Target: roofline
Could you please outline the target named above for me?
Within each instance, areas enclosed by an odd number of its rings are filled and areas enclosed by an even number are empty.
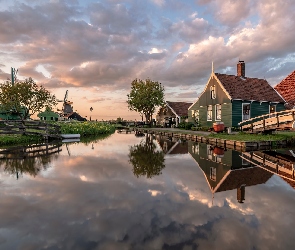
[[[203,91],[199,96],[195,102],[188,108],[188,110],[194,105],[196,104],[200,97],[201,95],[202,97],[203,92],[204,94],[207,87],[207,85],[208,85],[210,81],[213,76],[214,74],[215,76],[214,72],[212,72],[205,86]]]
[[[281,94],[273,87],[272,87],[276,93],[280,96],[284,102],[287,103],[287,101],[282,97],[284,96],[281,96]]]
[[[232,100],[232,98],[221,82],[215,74],[213,71],[213,73],[217,81],[220,85],[223,90],[229,99]]]
[[[166,104],[177,117],[180,117],[175,111],[168,103],[166,100]]]

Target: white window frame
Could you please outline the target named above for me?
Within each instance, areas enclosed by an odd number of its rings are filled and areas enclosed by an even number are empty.
[[[216,97],[216,89],[215,85],[214,85],[210,87],[210,97],[211,99],[215,99]]]
[[[215,120],[217,121],[221,121],[221,104],[216,104],[215,107]],[[219,114],[220,118],[218,120],[218,112],[217,114],[218,110],[220,110],[220,116]],[[217,107],[220,107],[220,109],[217,109]]]
[[[270,104],[269,107],[269,117],[272,118],[270,117],[274,117],[276,116],[272,113],[276,113],[276,104]],[[271,109],[272,105],[274,107],[274,111],[275,112],[271,113]]]
[[[196,123],[197,122],[199,121],[199,110],[192,110],[192,117]]]
[[[217,171],[215,167],[210,167],[210,178],[212,181],[216,181],[216,180],[217,172],[216,174]]]
[[[212,105],[208,105],[210,106],[207,106],[207,121],[212,121],[213,117],[213,109]],[[211,120],[209,117],[209,111],[211,111]],[[209,110],[209,107],[211,107],[211,110]]]
[[[251,118],[251,103],[242,103],[242,121],[247,120]],[[244,115],[244,106],[245,106],[248,105],[250,106],[249,113],[247,116],[247,117],[249,118],[245,119],[244,119],[246,116],[246,115]]]

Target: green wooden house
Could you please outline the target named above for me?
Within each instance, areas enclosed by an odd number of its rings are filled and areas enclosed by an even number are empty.
[[[223,122],[225,127],[238,127],[238,123],[245,120],[270,113],[278,112],[284,110],[285,110],[285,101],[281,95],[273,88],[268,83],[265,79],[251,78],[245,76],[245,65],[244,61],[240,61],[237,65],[237,75],[231,75],[214,73],[213,69],[204,90],[195,102],[188,108],[188,121],[197,123],[201,126],[213,127],[213,123],[219,122]]]
[[[39,113],[37,116],[41,119],[39,120],[54,121],[58,121],[59,116],[56,112],[49,110],[44,110],[46,111]]]

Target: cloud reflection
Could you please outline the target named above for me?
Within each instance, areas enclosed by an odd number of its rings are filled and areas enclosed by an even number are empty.
[[[136,178],[133,174],[128,155],[130,145],[140,144],[141,138],[136,138],[134,134],[124,135],[125,142],[120,134],[115,134],[105,140],[94,144],[94,150],[83,144],[76,144],[70,149],[76,153],[69,156],[65,153],[56,159],[48,175],[39,174],[33,179],[24,178],[20,181],[9,182],[5,176],[1,176],[0,237],[0,249],[173,249],[292,249],[293,241],[293,231],[289,229],[295,226],[294,216],[295,194],[293,189],[283,185],[279,177],[274,176],[265,184],[248,187],[247,192],[247,202],[243,204],[237,203],[235,190],[221,192],[215,195],[213,207],[201,201],[203,199],[211,200],[211,194],[204,176],[194,160],[189,156],[167,158],[162,174],[151,178]],[[117,140],[121,140],[119,149],[110,153],[113,144],[117,148]],[[87,147],[94,154],[82,157]],[[81,175],[90,180],[89,182],[81,181]],[[247,214],[242,212],[246,209],[251,212]],[[237,204],[235,209],[230,203]],[[189,199],[193,193],[195,199]]]

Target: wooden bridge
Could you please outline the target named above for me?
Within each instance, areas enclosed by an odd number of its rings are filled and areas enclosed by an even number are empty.
[[[34,135],[38,135],[42,136],[46,139],[52,138],[56,138],[60,139],[61,130],[59,125],[48,123],[40,121],[35,121],[27,120],[23,121],[19,120],[0,120],[0,134],[19,134]]]
[[[294,125],[295,117],[295,109],[291,109],[293,110],[287,110],[283,111],[264,115],[256,117],[240,122],[239,125],[242,131],[250,133],[271,133],[272,131],[281,130],[295,130],[295,123]]]

